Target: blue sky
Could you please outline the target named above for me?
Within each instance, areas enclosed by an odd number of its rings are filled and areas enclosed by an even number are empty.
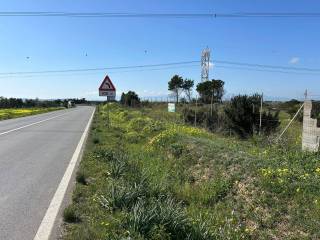
[[[221,60],[298,67],[319,68],[320,62],[320,18],[239,18],[195,19],[132,19],[118,18],[114,19],[88,18],[21,18],[0,18],[0,72],[33,71],[64,69],[125,66],[200,60],[201,50],[207,46],[211,47],[213,60]],[[134,90],[142,96],[165,96],[167,92],[167,82],[175,73],[200,82],[200,65],[182,68],[166,69],[154,71],[142,71],[126,72],[115,70],[107,72],[32,75],[28,76],[0,76],[0,96],[13,97],[50,98],[83,97],[90,99],[100,99],[97,95],[97,90],[105,75],[109,74],[117,88],[119,95],[121,91]],[[55,11],[78,12],[119,12],[160,13],[197,13],[272,12],[320,12],[320,2],[316,0],[196,0],[121,0],[79,0],[75,1],[67,0],[11,0],[0,3],[0,11]],[[320,76],[313,74],[291,74],[256,71],[232,68],[221,68],[218,63],[210,72],[210,78],[225,80],[227,94],[263,92],[269,97],[294,98],[301,98],[305,89],[309,89],[312,95],[320,95]]]

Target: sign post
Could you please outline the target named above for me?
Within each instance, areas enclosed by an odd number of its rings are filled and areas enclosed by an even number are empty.
[[[107,101],[114,101],[116,98],[116,89],[108,75],[104,78],[104,79],[102,83],[99,88],[99,96],[106,97],[107,97]],[[109,128],[111,124],[110,119],[110,111],[109,107],[111,106],[107,106],[108,116],[107,115],[108,121],[107,119],[108,123],[107,124]]]
[[[114,101],[116,97],[116,89],[108,75],[107,75],[103,81],[99,88],[99,96],[106,97],[107,97],[107,101]]]

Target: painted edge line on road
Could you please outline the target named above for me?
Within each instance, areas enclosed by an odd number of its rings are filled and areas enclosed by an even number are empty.
[[[40,225],[34,238],[34,240],[49,240],[56,219],[63,201],[70,181],[75,168],[79,159],[79,157],[89,131],[90,126],[94,116],[95,108],[91,116],[83,133],[74,153],[71,159],[62,179],[53,197],[44,217]]]
[[[39,121],[26,125],[13,129],[3,132],[0,133],[0,136],[11,133],[12,132],[14,132],[28,127],[39,124],[44,122],[49,121],[56,118],[63,116],[70,113],[71,112],[66,112],[68,113],[60,114],[60,115],[49,118]]]

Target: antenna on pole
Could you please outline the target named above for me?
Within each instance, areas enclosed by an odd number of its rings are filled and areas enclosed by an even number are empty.
[[[209,81],[209,75],[210,63],[211,51],[208,47],[202,51],[201,64],[202,71],[201,72],[201,80],[202,82]]]

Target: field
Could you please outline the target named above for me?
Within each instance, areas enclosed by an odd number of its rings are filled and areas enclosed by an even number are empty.
[[[16,109],[13,108],[9,109],[0,109],[0,120],[3,120],[15,118],[28,116],[38,114],[44,113],[61,109],[62,108],[18,108]]]
[[[300,142],[298,131],[299,123],[285,135],[288,139],[275,144],[268,139],[256,137],[246,141],[207,132],[207,131],[182,124],[177,114],[169,114],[162,108],[127,109],[116,104],[100,105],[97,110],[85,153],[76,177],[77,184],[73,194],[73,203],[64,210],[65,229],[63,240],[104,239],[253,239],[320,239],[320,171],[319,154],[304,153],[300,151]],[[282,115],[283,126],[288,116]]]

